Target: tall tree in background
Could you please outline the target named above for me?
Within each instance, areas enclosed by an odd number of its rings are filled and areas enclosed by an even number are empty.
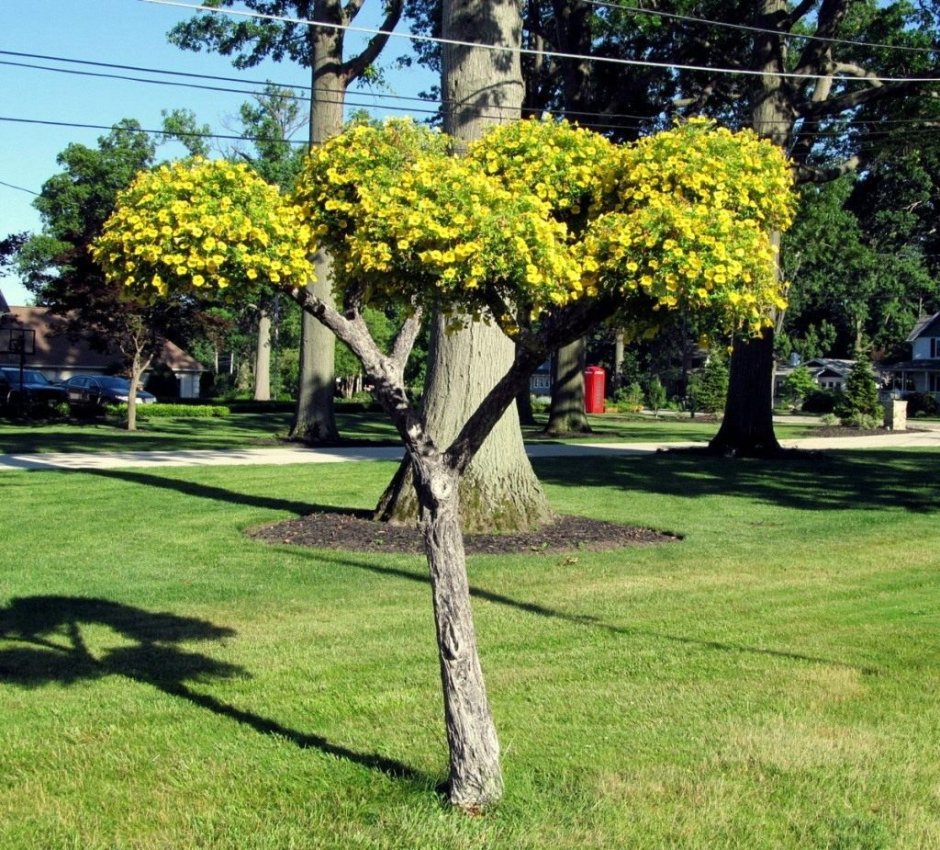
[[[69,320],[69,332],[86,337],[98,349],[119,353],[133,386],[138,386],[142,375],[171,333],[184,333],[194,319],[194,305],[169,302],[154,304],[128,297],[122,284],[106,281],[97,262],[91,256],[89,248],[114,208],[118,191],[129,185],[137,173],[154,164],[155,144],[135,120],[123,119],[107,135],[99,138],[97,148],[72,143],[56,158],[63,171],[46,180],[35,203],[44,225],[41,233],[31,236],[18,251],[19,270],[28,289],[35,295],[38,304]],[[129,396],[127,427],[130,431],[136,428],[136,395]],[[128,278],[133,278],[133,267],[126,269]],[[167,135],[174,135],[170,125]]]
[[[311,70],[309,145],[315,146],[343,130],[345,96],[348,88],[367,74],[388,41],[387,35],[374,35],[360,54],[345,58],[345,30],[361,11],[365,0],[245,0],[237,5],[262,15],[319,22],[323,27],[262,17],[255,19],[232,18],[220,13],[203,13],[173,28],[169,40],[187,50],[209,49],[231,57],[237,68],[253,67],[267,57],[278,61],[287,58]],[[293,438],[313,442],[332,442],[339,439],[333,406],[335,340],[331,332],[305,313],[301,330],[300,376],[296,411],[290,434]],[[311,293],[323,301],[331,297],[331,258],[320,251],[314,259],[316,279],[311,285]],[[384,4],[385,18],[378,28],[385,32],[393,30],[401,17],[404,0],[389,0]],[[219,8],[236,6],[235,0],[214,0]]]
[[[445,129],[462,146],[481,137],[490,126],[519,119],[524,92],[520,62],[521,21],[515,0],[471,0],[467,2],[445,0],[442,7],[442,30],[444,38],[460,44],[445,44],[441,58]],[[449,442],[515,358],[515,344],[492,324],[466,319],[464,328],[454,331],[452,316],[440,313],[433,322],[424,412],[428,426],[442,442]],[[460,481],[461,520],[464,530],[507,530],[537,527],[551,518],[549,503],[526,455],[516,406],[507,409]],[[406,460],[380,501],[376,516],[387,521],[416,522],[419,513],[410,464]]]
[[[807,0],[794,6],[784,0],[760,0],[751,22],[760,30],[747,36],[752,40],[750,69],[760,73],[750,85],[733,76],[714,78],[688,87],[696,95],[688,102],[720,112],[747,94],[751,127],[762,137],[772,140],[792,157],[799,179],[806,182],[824,181],[856,170],[874,155],[873,137],[858,130],[847,131],[843,123],[865,117],[865,112],[909,101],[930,86],[922,80],[938,76],[936,20],[920,8],[898,3],[882,6],[868,0]],[[759,340],[736,339],[731,360],[728,403],[720,430],[711,443],[712,449],[724,453],[764,454],[779,451],[772,420],[772,393],[774,362],[774,328],[768,328]],[[827,145],[827,133],[838,132],[836,143]],[[896,77],[902,81],[882,81],[882,77]],[[726,55],[732,65],[737,52]]]

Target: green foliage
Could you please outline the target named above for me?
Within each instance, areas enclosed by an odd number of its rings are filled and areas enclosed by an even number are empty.
[[[844,424],[858,426],[862,417],[877,418],[883,414],[877,384],[870,360],[860,352],[859,353],[846,379],[845,388],[835,407],[835,412]]]
[[[819,388],[809,369],[803,365],[799,365],[792,370],[783,381],[783,394],[785,398],[794,408],[798,408],[807,396]]]
[[[647,392],[647,401],[650,409],[657,413],[666,406],[667,400],[667,395],[666,390],[659,378],[655,376],[650,380]]]
[[[137,405],[137,416],[141,419],[150,419],[184,417],[189,418],[217,418],[230,416],[231,412],[229,406],[219,405],[191,404],[156,403],[147,405]],[[126,405],[117,405],[117,409],[122,411],[126,410]]]
[[[817,388],[807,394],[803,400],[802,409],[804,412],[820,414],[827,414],[832,413],[835,409],[837,401],[841,397],[841,393],[819,388]]]
[[[642,409],[644,401],[644,393],[642,385],[637,381],[633,381],[624,389],[620,389],[615,393],[613,401],[619,409],[629,412],[637,412]]]
[[[689,379],[688,390],[689,405],[693,411],[700,411],[708,413],[718,413],[724,410],[728,392],[729,371],[726,360],[716,352],[712,352],[709,357],[704,367],[692,374]]]

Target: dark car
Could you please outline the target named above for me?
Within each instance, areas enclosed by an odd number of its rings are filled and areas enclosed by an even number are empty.
[[[34,369],[25,369],[9,366],[0,367],[0,406],[9,409],[24,409],[35,410],[36,408],[47,407],[66,400],[66,391],[61,385],[50,382],[44,374]]]
[[[102,412],[106,405],[127,403],[130,395],[130,383],[128,379],[116,376],[94,375],[81,375],[71,377],[63,384],[70,409],[74,412]],[[156,402],[156,396],[143,390],[137,390],[137,404],[149,404]]]

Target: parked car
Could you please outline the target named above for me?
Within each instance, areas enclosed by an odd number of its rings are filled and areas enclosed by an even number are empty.
[[[0,408],[34,410],[41,407],[47,407],[66,400],[66,391],[61,385],[50,382],[44,374],[34,369],[21,369],[13,366],[0,367]]]
[[[68,405],[73,412],[102,412],[107,404],[127,403],[130,395],[130,383],[128,379],[117,376],[93,375],[78,375],[67,379],[64,384]],[[156,396],[143,390],[137,390],[137,404],[149,404],[156,402]]]

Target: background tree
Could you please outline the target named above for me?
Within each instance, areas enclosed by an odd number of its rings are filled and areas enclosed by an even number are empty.
[[[836,402],[835,412],[843,424],[865,428],[878,427],[881,423],[882,406],[880,401],[877,382],[869,359],[862,351],[858,351],[853,365],[846,379],[845,389]]]
[[[462,150],[490,127],[519,118],[523,95],[519,52],[521,24],[517,3],[507,0],[491,3],[480,0],[464,3],[445,1],[442,7],[443,35],[458,44],[445,45],[441,58],[445,129]],[[432,324],[424,402],[428,425],[443,443],[453,437],[515,358],[514,343],[493,326],[470,320],[455,330],[453,318],[441,313]],[[516,407],[511,408],[494,429],[466,475],[460,477],[461,519],[465,529],[513,530],[539,526],[552,516],[548,502],[525,451]],[[411,466],[404,462],[378,504],[376,515],[383,520],[414,523],[418,517],[419,507],[411,478]],[[497,50],[466,46],[475,44],[503,47]]]
[[[546,355],[619,310],[619,322],[637,332],[653,330],[669,310],[716,310],[732,323],[758,327],[766,321],[765,310],[780,298],[764,224],[785,225],[790,215],[787,166],[772,146],[693,123],[618,155],[600,156],[604,142],[586,131],[568,132],[561,124],[530,124],[519,133],[515,124],[496,129],[463,157],[447,156],[441,137],[401,123],[382,128],[360,126],[314,150],[298,196],[309,222],[291,232],[293,212],[245,170],[237,175],[225,164],[187,165],[146,174],[125,194],[95,251],[111,277],[122,279],[129,258],[142,258],[133,284],[159,298],[215,286],[237,298],[240,282],[260,278],[290,290],[302,307],[326,324],[355,352],[402,439],[413,468],[431,580],[450,758],[449,798],[453,804],[474,812],[498,800],[503,791],[498,742],[486,696],[472,619],[460,520],[459,483],[492,430]],[[419,329],[422,305],[434,306],[455,318],[486,314],[516,345],[514,360],[454,436],[435,434],[429,416],[416,411],[405,388],[404,365]],[[580,181],[597,181],[616,190],[586,213],[595,220],[574,242],[544,199],[511,177],[544,169],[547,162],[571,171],[554,185],[581,195]],[[303,284],[309,271],[302,242],[313,237],[329,246],[336,260],[334,281],[341,311],[316,298]],[[362,313],[369,302],[392,301],[411,311],[389,351],[382,351],[370,334]],[[714,184],[733,177],[739,192],[716,202]],[[169,218],[167,235],[154,225]],[[580,157],[564,155],[572,142]]]
[[[63,170],[46,181],[34,203],[43,221],[43,232],[32,236],[19,248],[18,264],[26,286],[35,296],[38,304],[67,319],[70,333],[87,337],[94,348],[118,352],[133,386],[139,386],[141,377],[170,335],[186,335],[198,317],[194,303],[150,302],[122,296],[123,285],[106,279],[88,250],[114,208],[118,191],[129,185],[137,173],[153,164],[156,146],[135,120],[124,119],[99,140],[96,148],[71,143],[56,159]],[[136,394],[129,394],[127,429],[136,429]]]
[[[346,28],[354,21],[363,8],[364,0],[274,0],[246,0],[238,4],[265,17],[253,19],[232,18],[216,13],[203,13],[173,28],[169,40],[187,50],[209,49],[231,57],[238,68],[253,67],[267,57],[279,61],[285,58],[311,70],[309,129],[309,147],[317,146],[343,129],[345,96],[349,87],[368,73],[387,43],[388,35],[374,35],[359,54],[346,58],[344,48]],[[333,406],[335,341],[331,333],[306,313],[302,319],[299,380],[296,411],[290,434],[294,439],[333,442],[339,438]],[[321,253],[314,259],[316,298],[330,299],[331,257]],[[383,4],[385,16],[379,28],[383,32],[392,32],[401,17],[404,0],[388,0]],[[319,26],[274,19],[287,17],[324,24]],[[237,5],[234,0],[218,0],[213,4],[221,8]]]
[[[806,366],[800,365],[794,368],[784,380],[783,385],[783,395],[794,409],[798,409],[806,397],[811,393],[818,390],[819,386]]]

